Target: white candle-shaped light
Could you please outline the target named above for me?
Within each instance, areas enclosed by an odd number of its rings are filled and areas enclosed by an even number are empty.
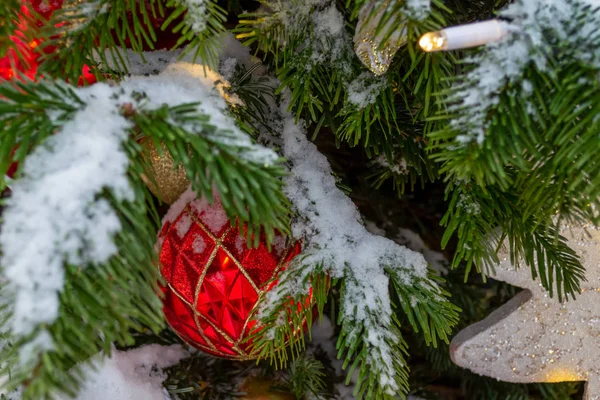
[[[508,23],[495,19],[489,21],[473,23],[446,28],[440,31],[427,33],[422,36],[419,41],[419,45],[424,51],[429,52],[461,49],[479,46],[499,40],[508,33]]]

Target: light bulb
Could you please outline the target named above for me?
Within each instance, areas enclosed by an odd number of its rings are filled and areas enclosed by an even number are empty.
[[[424,51],[429,52],[444,50],[447,46],[447,39],[443,31],[439,31],[435,32],[430,32],[425,34],[420,38],[419,43],[420,46]]]
[[[420,47],[426,52],[432,52],[444,50],[451,50],[468,48],[482,45],[499,40],[505,36],[509,31],[507,23],[496,19],[492,20],[462,25],[446,28],[440,31],[426,33],[420,38],[419,43]]]

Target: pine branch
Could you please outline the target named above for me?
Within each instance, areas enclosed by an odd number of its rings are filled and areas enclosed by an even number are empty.
[[[532,278],[539,276],[543,286],[552,296],[555,290],[559,298],[578,293],[580,288],[579,282],[585,278],[584,268],[575,252],[567,246],[565,238],[559,236],[556,223],[543,224],[531,216],[526,216],[518,205],[518,194],[507,193],[493,186],[488,186],[485,192],[475,185],[463,184],[457,186],[448,185],[448,193],[452,193],[448,211],[440,224],[447,226],[442,245],[446,245],[452,235],[458,236],[458,244],[453,263],[455,267],[462,261],[466,262],[466,275],[470,272],[473,262],[484,276],[492,272],[494,265],[498,263],[496,251],[506,236],[510,247],[511,261],[514,265],[519,265],[519,259],[523,258],[526,265],[532,269]]]
[[[262,130],[273,132],[273,128],[269,124],[269,100],[274,100],[274,93],[275,89],[267,77],[263,77],[255,78],[254,73],[263,65],[257,62],[248,68],[244,64],[236,63],[233,73],[226,91],[231,94],[236,96],[244,103],[240,106],[235,106],[231,107],[231,111],[235,116],[238,123],[243,124],[247,133],[256,138]]]
[[[158,273],[152,265],[154,261],[153,240],[155,229],[148,221],[144,226],[139,223],[147,218],[144,196],[135,203],[127,205],[114,205],[125,215],[130,215],[130,220],[123,216],[121,221],[129,224],[115,239],[117,246],[123,250],[107,264],[99,268],[88,268],[83,273],[79,266],[68,266],[66,279],[68,283],[60,299],[61,303],[60,317],[48,330],[57,346],[55,350],[44,352],[36,365],[23,368],[15,365],[10,371],[10,387],[25,383],[23,399],[50,399],[58,392],[72,396],[76,394],[84,378],[81,374],[82,365],[77,365],[101,351],[110,354],[112,343],[123,346],[134,343],[131,331],[148,327],[156,333],[163,327],[162,304],[157,294]],[[16,348],[26,346],[27,340],[16,341]]]
[[[193,51],[193,60],[200,60],[211,68],[217,68],[219,43],[217,36],[225,30],[223,24],[226,19],[226,12],[211,0],[199,6],[192,3],[193,9],[188,10],[188,3],[180,0],[150,0],[143,2],[133,2],[126,0],[96,0],[85,2],[74,0],[66,0],[61,8],[53,13],[51,18],[40,33],[45,44],[55,49],[48,54],[41,54],[44,60],[39,69],[48,75],[66,78],[72,82],[76,82],[84,66],[101,65],[102,69],[114,65],[114,72],[127,73],[128,62],[118,48],[130,48],[135,52],[140,54],[144,48],[154,49],[158,35],[167,30],[181,35],[176,47],[189,44],[181,56]],[[160,31],[154,29],[150,18],[165,19]],[[174,26],[169,27],[184,14],[183,20]],[[92,69],[99,78],[100,70]]]
[[[330,280],[320,267],[315,268],[313,274],[305,275],[305,270],[309,270],[309,266],[302,266],[295,258],[294,263],[295,267],[291,266],[279,276],[274,298],[259,299],[261,308],[268,310],[265,315],[261,315],[257,309],[256,313],[261,322],[261,329],[254,330],[249,336],[247,341],[252,344],[251,353],[261,359],[268,359],[270,363],[282,368],[287,362],[290,357],[294,359],[300,356],[305,346],[304,332],[308,330],[309,336],[316,308],[319,319],[322,316],[330,286]],[[310,290],[293,293],[289,291],[294,286],[296,290],[310,284]],[[289,282],[295,282],[291,286]]]
[[[341,326],[341,332],[337,343],[338,357],[344,357],[344,369],[347,369],[348,380],[354,376],[354,370],[358,370],[355,394],[359,398],[387,399],[399,392],[408,393],[408,374],[407,365],[403,355],[408,351],[400,333],[398,320],[394,317],[391,326],[383,326],[379,323],[375,304],[375,309],[363,310],[340,310],[338,322]],[[289,354],[283,348],[286,344],[290,346],[292,357],[297,357],[304,347],[303,335],[298,335],[306,326],[311,327],[313,310],[309,307],[301,309],[294,304],[309,304],[309,297],[295,295],[285,289],[290,287],[286,282],[303,282],[294,285],[295,289],[310,282],[320,315],[325,302],[329,279],[325,275],[302,278],[302,268],[290,268],[291,272],[283,276],[278,286],[280,291],[276,297],[278,302],[271,308],[271,312],[262,321],[267,325],[261,330],[254,333],[251,339],[260,358],[270,358],[281,366],[286,364]],[[451,327],[458,322],[457,308],[447,301],[440,303],[439,296],[447,296],[447,293],[432,285],[430,281],[425,281],[409,286],[402,283],[402,274],[400,270],[388,269],[400,300],[401,305],[416,333],[422,328],[426,343],[436,346],[438,337],[447,343]],[[383,348],[394,361],[394,371],[384,371],[386,375],[394,376],[395,382],[390,382],[388,387],[381,387],[380,370],[387,363],[377,360]],[[369,328],[351,317],[357,312],[369,312]],[[384,342],[373,343],[371,333],[378,327],[378,334],[382,335]],[[342,298],[346,283],[342,282]]]
[[[0,134],[1,138],[0,145],[0,192],[6,188],[6,173],[13,162],[17,162],[20,168],[30,150],[40,144],[59,127],[50,118],[50,113],[57,113],[52,117],[59,123],[68,120],[83,104],[70,86],[43,81],[36,85],[17,82],[12,84],[7,82],[0,84]]]
[[[171,29],[175,33],[180,33],[181,37],[176,45],[177,47],[187,43],[187,47],[182,52],[182,57],[193,52],[193,60],[198,61],[215,70],[218,64],[218,53],[221,47],[221,40],[218,36],[226,31],[224,24],[227,20],[227,12],[214,1],[211,0],[199,3],[187,0],[168,0],[166,6],[175,8],[169,17],[161,27],[161,30],[165,30],[176,18],[185,13],[184,20]]]
[[[288,110],[294,112],[297,121],[304,117],[310,121],[317,122],[318,128],[328,125],[327,117],[332,117],[340,102],[344,99],[343,92],[353,75],[358,75],[358,61],[353,52],[350,38],[344,29],[337,32],[329,32],[315,22],[316,18],[332,9],[337,13],[332,2],[310,5],[296,1],[281,3],[266,0],[262,2],[272,12],[266,13],[260,11],[240,15],[240,22],[235,31],[239,39],[243,39],[245,44],[263,52],[266,58],[272,59],[277,71],[277,77],[281,83],[277,93],[281,93],[286,87],[291,90],[291,99]]]
[[[106,52],[110,51],[118,70],[127,71],[126,63],[115,50],[116,45],[125,48],[128,40],[134,50],[141,52],[142,40],[151,43],[150,38],[154,34],[150,26],[150,33],[142,25],[137,12],[131,14],[135,16],[133,30],[128,24],[125,18],[127,11],[131,11],[126,0],[94,0],[87,2],[80,2],[76,0],[66,0],[59,10],[54,11],[50,19],[39,32],[40,38],[46,46],[52,46],[53,51],[46,54],[42,50],[40,54],[42,61],[39,70],[43,74],[55,77],[60,77],[70,82],[77,82],[85,65],[92,66],[97,64],[95,58],[96,54],[104,65],[110,65]],[[145,7],[141,7],[142,19],[148,23],[148,16]],[[100,78],[100,72],[95,68],[91,70]],[[151,0],[152,7],[157,0]]]
[[[304,355],[293,360],[289,368],[289,378],[286,380],[288,385],[297,399],[304,399],[312,397],[319,398],[319,396],[325,387],[324,377],[325,376],[323,364],[319,361],[311,357]]]
[[[424,23],[428,25],[434,23],[440,26],[445,26],[445,16],[451,13],[450,9],[441,0],[432,0],[430,5],[426,3],[394,2],[390,2],[383,10],[381,14],[382,8],[377,6],[385,3],[381,3],[376,6],[371,8],[369,14],[365,14],[365,24],[373,22],[374,18],[378,18],[377,23],[374,27],[373,35],[379,38],[380,45],[384,44],[393,35],[397,32],[398,27],[403,27],[408,26],[408,31],[414,29],[415,25]],[[367,0],[346,0],[346,8],[350,10],[350,19],[353,20],[358,17],[362,9],[371,3]]]
[[[95,200],[113,209],[118,217],[121,229],[114,238],[114,243],[119,252],[101,265],[90,266],[65,264],[65,288],[60,292],[58,317],[53,323],[40,325],[28,335],[13,337],[14,348],[23,351],[28,348],[32,355],[25,359],[19,354],[2,354],[9,367],[2,372],[10,375],[8,389],[24,384],[23,399],[48,399],[60,393],[73,396],[82,382],[81,365],[77,364],[100,351],[110,352],[112,343],[126,345],[134,342],[130,331],[147,327],[157,333],[162,326],[161,302],[157,294],[158,272],[153,266],[156,257],[153,246],[158,220],[149,220],[148,195],[141,178],[140,169],[132,165],[129,176],[134,195],[132,201],[125,201],[107,189]],[[16,89],[4,84],[0,91],[5,98],[0,104],[7,112],[1,114],[5,124],[3,134],[7,141],[20,144],[15,159],[21,160],[20,150],[24,153],[70,121],[75,112],[84,109],[85,105],[70,87],[60,84],[52,85],[43,82],[36,84],[19,84]],[[125,151],[132,157],[137,154],[138,146],[134,144],[125,144]],[[51,339],[52,347],[35,348],[43,336]],[[8,299],[16,294],[3,289],[3,298]],[[61,241],[68,238],[54,238]],[[27,179],[37,179],[29,175]]]
[[[306,32],[302,30],[309,24],[310,13],[314,10],[315,5],[304,5],[300,0],[293,0],[288,4],[280,3],[267,0],[260,0],[260,2],[269,12],[260,11],[239,14],[239,24],[234,31],[238,39],[242,39],[244,45],[255,47],[258,51],[275,56],[275,65],[280,65],[288,59],[302,42],[302,38]],[[279,47],[285,42],[285,47]]]
[[[31,37],[31,30],[19,30],[19,23],[27,23],[33,27],[32,19],[20,12],[22,5],[19,0],[5,0],[0,6],[0,58],[12,53],[15,58],[14,62],[18,59],[23,60],[23,50],[27,50],[22,46],[28,44]],[[16,42],[15,38],[19,38],[22,42],[20,45]]]
[[[369,96],[376,97],[372,102],[364,101],[357,103],[351,99],[352,93],[346,92],[343,107],[336,116],[341,120],[340,126],[335,133],[337,137],[353,146],[362,144],[370,151],[381,151],[390,147],[397,134],[401,130],[398,124],[397,114],[406,110],[398,110],[394,93],[396,90],[395,75],[390,74],[383,78],[376,78],[370,74],[360,74],[350,85],[350,89],[356,88],[361,95],[370,91]]]
[[[242,363],[219,359],[199,352],[167,370],[168,376],[165,387],[173,397],[182,400],[228,400],[242,398],[244,394],[240,387],[242,382],[250,367]]]
[[[519,259],[523,257],[526,265],[531,267],[532,273],[532,279],[539,278],[544,288],[553,296],[555,287],[559,300],[570,295],[573,299],[581,291],[580,282],[585,280],[585,269],[581,264],[579,257],[575,251],[568,246],[566,238],[559,235],[558,230],[555,226],[538,226],[531,229],[531,222],[516,215],[505,226],[510,247],[511,261],[514,265],[519,266]]]
[[[438,178],[437,169],[437,165],[429,160],[425,152],[425,145],[422,141],[422,137],[417,135],[414,139],[411,135],[401,138],[396,138],[397,145],[393,147],[393,151],[390,157],[386,154],[381,154],[370,163],[371,172],[365,177],[375,189],[379,189],[387,182],[391,180],[392,186],[398,197],[401,197],[405,192],[408,185],[410,192],[414,190],[416,184],[420,182],[421,188],[425,187],[425,182],[433,182]]]
[[[444,249],[454,234],[458,241],[452,264],[456,268],[462,260],[466,261],[465,275],[469,275],[474,263],[478,272],[487,273],[485,266],[498,262],[495,253],[495,249],[489,240],[489,235],[494,235],[497,219],[496,199],[486,192],[466,183],[460,183],[455,185],[449,184],[446,190],[446,196],[449,200],[448,209],[440,224],[446,228],[441,244]]]
[[[423,332],[423,336],[427,345],[432,345],[437,348],[438,342],[438,338],[444,342],[449,344],[449,336],[452,331],[452,327],[456,325],[459,321],[459,315],[460,309],[448,300],[439,300],[448,298],[451,295],[436,285],[432,285],[432,282],[442,283],[444,279],[438,277],[434,274],[430,273],[427,280],[418,281],[409,285],[403,283],[401,273],[392,269],[387,269],[393,283],[396,293],[399,298],[401,306],[415,332],[418,333],[420,328]]]
[[[600,16],[600,10],[592,10],[590,6],[571,0],[565,9],[574,11],[572,17],[557,24],[550,8],[538,10],[542,15],[539,29],[544,29],[544,42],[535,48],[530,48],[529,27],[525,26],[521,32],[511,35],[496,46],[482,49],[472,60],[473,64],[445,95],[452,121],[431,135],[433,139],[434,159],[445,164],[441,170],[458,179],[472,179],[479,185],[497,185],[505,191],[515,182],[509,172],[516,171],[516,182],[527,180],[532,185],[524,195],[533,200],[527,207],[532,210],[539,208],[542,201],[533,197],[550,189],[552,196],[547,196],[556,208],[549,204],[543,205],[540,220],[545,220],[573,196],[580,197],[577,192],[567,192],[563,189],[582,188],[582,181],[593,179],[584,174],[597,172],[597,165],[591,158],[591,150],[580,146],[579,136],[587,137],[589,129],[595,130],[599,99],[597,95],[596,67],[587,59],[600,49],[600,34],[595,32],[583,38],[585,44],[578,42],[576,46],[561,39],[564,33],[573,41],[586,23],[594,27]],[[515,63],[514,59],[504,57],[523,43],[527,43],[528,56]],[[482,84],[480,77],[495,71],[500,74],[491,85]],[[563,180],[572,178],[574,181],[561,188]],[[597,201],[595,194],[588,198],[593,202]],[[556,198],[560,194],[564,195],[563,199]],[[578,163],[570,163],[573,159],[577,159]],[[533,18],[527,14],[522,18]]]
[[[343,368],[347,371],[346,384],[349,384],[356,370],[358,375],[353,394],[357,399],[391,399],[399,394],[403,396],[408,392],[408,367],[404,357],[407,353],[407,346],[400,332],[400,324],[394,315],[390,326],[383,326],[379,323],[376,309],[378,305],[374,305],[373,309],[369,310],[369,330],[365,327],[364,323],[358,323],[350,316],[355,310],[340,310],[338,321],[341,329],[336,346],[338,350],[338,358],[344,358]],[[382,373],[393,379],[386,386],[382,386],[380,377]],[[384,366],[393,364],[393,371],[381,371]],[[382,349],[386,350],[386,361],[382,360]],[[376,328],[376,338],[368,338]],[[344,283],[342,283],[342,297],[344,293]],[[378,342],[373,344],[372,340]]]

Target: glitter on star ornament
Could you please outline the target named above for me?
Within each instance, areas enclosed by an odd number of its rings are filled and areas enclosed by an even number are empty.
[[[537,279],[532,281],[529,267],[516,269],[510,262],[507,254],[499,254],[501,262],[497,267],[494,278],[525,289],[504,305],[492,313],[485,319],[462,330],[452,341],[450,351],[453,363],[479,374],[510,382],[520,383],[543,382],[587,381],[585,400],[600,399],[600,317],[600,231],[596,226],[563,227],[560,234],[568,239],[568,245],[577,252],[586,268],[587,282],[582,282],[582,289],[575,299],[561,302],[555,297],[551,298]]]
[[[253,314],[257,304],[278,283],[274,280],[278,275],[300,251],[300,245],[277,233],[269,252],[263,237],[258,248],[247,248],[246,237],[240,235],[238,227],[231,225],[218,199],[212,204],[204,198],[197,198],[194,192],[187,190],[165,216],[157,244],[161,274],[164,279],[164,311],[167,322],[185,342],[210,354],[225,358],[243,360],[255,358],[251,352],[251,344],[246,339],[258,326]]]

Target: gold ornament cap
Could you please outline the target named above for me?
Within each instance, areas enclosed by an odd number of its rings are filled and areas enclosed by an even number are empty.
[[[391,1],[387,0],[382,3],[378,1],[373,1],[363,6],[359,14],[354,38],[355,52],[363,64],[372,72],[377,76],[382,75],[389,69],[393,58],[396,53],[407,41],[406,24],[404,23],[397,27],[393,34],[383,43],[382,42],[385,35],[395,22],[393,18],[388,21],[384,29],[377,35],[374,35]],[[376,11],[373,7],[377,7]]]
[[[170,153],[167,149],[165,145],[161,143],[161,152],[156,147],[153,140],[144,140],[142,154],[149,162],[150,170],[147,170],[147,176],[142,177],[150,191],[158,198],[162,201],[168,204],[174,203],[189,186],[190,182],[187,176],[185,168],[181,165],[176,165]]]

